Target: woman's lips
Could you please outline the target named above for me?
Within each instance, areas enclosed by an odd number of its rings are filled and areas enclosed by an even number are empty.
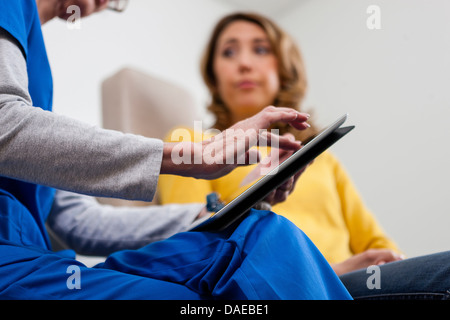
[[[258,86],[257,82],[245,80],[240,82],[237,85],[238,88],[243,89],[252,89]]]

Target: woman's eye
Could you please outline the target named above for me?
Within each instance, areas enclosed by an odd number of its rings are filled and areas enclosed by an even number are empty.
[[[226,48],[228,49],[224,49],[222,52],[222,56],[225,57],[230,57],[234,56],[235,52],[235,50],[231,48]]]
[[[254,51],[256,52],[254,53],[260,54],[262,55],[267,54],[271,52],[270,48],[263,46],[257,46],[259,47],[255,47]]]

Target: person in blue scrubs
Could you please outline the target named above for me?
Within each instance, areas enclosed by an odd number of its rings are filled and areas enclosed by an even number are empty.
[[[316,247],[295,225],[272,212],[252,210],[244,220],[220,232],[184,232],[136,250],[123,250],[112,254],[102,263],[90,268],[75,260],[74,251],[53,252],[44,225],[53,203],[55,188],[96,196],[120,197],[129,199],[152,200],[158,175],[164,173],[212,179],[228,173],[236,166],[223,164],[190,166],[178,166],[171,162],[170,155],[174,147],[155,140],[100,129],[51,113],[53,87],[51,73],[40,25],[56,17],[67,18],[67,6],[78,5],[83,17],[102,10],[110,4],[108,0],[0,0],[0,299],[350,299],[348,292]],[[299,129],[305,129],[306,116],[295,111],[269,107],[253,117],[238,123],[240,129],[267,129],[273,122],[284,121]],[[269,136],[270,139],[278,139],[279,146],[289,149],[299,148],[299,144],[289,138]],[[220,142],[217,138],[208,142],[210,147]],[[206,143],[195,144],[194,148],[204,148]],[[224,132],[221,138],[229,138]]]

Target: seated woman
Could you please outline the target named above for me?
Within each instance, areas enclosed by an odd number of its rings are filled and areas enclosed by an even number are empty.
[[[290,37],[274,23],[268,19],[259,15],[238,13],[227,16],[220,20],[214,30],[207,46],[202,65],[202,75],[211,95],[209,109],[215,117],[214,129],[223,130],[239,121],[257,113],[267,105],[283,106],[299,110],[307,87],[305,70],[298,48]],[[302,175],[300,180],[285,201],[273,206],[273,210],[287,218],[302,229],[311,239],[332,265],[338,275],[371,265],[400,260],[399,250],[393,241],[386,236],[372,214],[365,206],[351,180],[342,166],[331,152],[325,152],[314,161]],[[160,176],[159,189],[162,204],[204,202],[207,195],[212,192],[217,192],[226,203],[242,191],[254,167],[241,167],[224,177],[210,181],[174,176]],[[291,131],[299,141],[304,141],[319,130],[313,125],[307,130],[295,132],[283,124],[279,123],[271,128],[279,129],[280,135]],[[197,142],[203,138],[201,133],[190,130],[187,135]],[[177,129],[169,135],[176,140],[185,134],[185,130]],[[258,148],[263,155],[271,153],[267,148]]]
[[[318,247],[328,260],[354,298],[383,299],[450,299],[450,251],[402,260],[396,245],[384,234],[372,215],[364,205],[350,179],[336,158],[329,152],[325,152],[314,161],[301,176],[293,192],[277,190],[279,197],[287,197],[286,202],[281,202],[273,207],[274,211],[285,216],[300,226]],[[204,79],[211,93],[212,101],[209,108],[216,117],[215,128],[222,130],[236,122],[257,112],[266,104],[271,104],[298,109],[306,89],[306,81],[304,67],[297,48],[287,34],[269,20],[258,15],[244,14],[233,14],[223,18],[216,26],[207,48],[202,66]],[[254,169],[248,167],[238,169],[223,178],[207,181],[163,175],[159,181],[163,203],[204,201],[205,195],[214,191],[220,193],[225,201],[232,198]],[[379,265],[373,277],[382,283],[367,285],[371,279],[367,267],[375,264]],[[301,141],[317,131],[314,125],[308,130],[294,133]],[[276,125],[281,133],[292,131],[284,125]]]

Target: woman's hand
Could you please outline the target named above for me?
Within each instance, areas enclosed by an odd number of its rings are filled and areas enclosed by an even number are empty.
[[[332,264],[332,267],[337,275],[339,275],[360,269],[368,267],[372,265],[381,265],[390,262],[398,261],[399,260],[403,260],[403,256],[394,252],[394,251],[387,249],[371,249],[355,255],[348,259],[340,263]]]
[[[257,144],[276,147],[285,150],[294,151],[301,147],[300,142],[288,136],[280,136],[264,129],[268,128],[276,122],[283,122],[288,123],[295,128],[301,130],[310,127],[306,122],[310,115],[288,108],[276,107],[267,107],[252,117],[241,121],[219,134],[207,140],[197,143],[188,142],[168,143],[164,144],[163,159],[161,170],[161,174],[173,174],[204,179],[216,179],[229,173],[238,166],[254,164],[260,161],[259,152],[251,148]]]
[[[274,169],[292,155],[296,151],[300,148],[292,150],[287,150],[272,148],[270,154],[266,157],[245,177],[241,183],[241,187],[254,182],[266,174],[271,174],[272,170]],[[297,181],[301,174],[305,171],[305,167],[269,194],[263,201],[264,202],[272,206],[280,202],[284,202],[293,191]],[[283,136],[295,142],[295,137],[288,133]]]
[[[304,168],[281,185],[276,189],[271,192],[264,200],[264,202],[266,202],[272,206],[285,201],[288,197],[293,191],[295,187],[297,181],[301,174],[304,172],[305,168]]]

